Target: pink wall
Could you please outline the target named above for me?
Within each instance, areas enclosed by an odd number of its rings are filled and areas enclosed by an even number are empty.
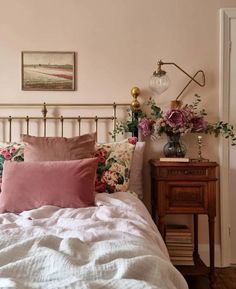
[[[141,87],[143,100],[150,95],[148,84],[149,78],[156,66],[157,59],[176,62],[191,74],[200,68],[205,71],[207,84],[203,89],[192,84],[183,97],[183,101],[192,101],[194,93],[202,94],[202,104],[208,111],[210,121],[218,119],[219,28],[219,8],[228,7],[236,7],[235,0],[134,0],[88,0],[84,1],[74,0],[20,0],[0,0],[0,65],[1,69],[0,78],[0,102],[101,102],[128,102],[130,98],[130,89],[135,85]],[[21,91],[21,54],[22,50],[53,51],[75,51],[77,55],[77,90],[73,92],[29,92]],[[156,101],[165,107],[173,97],[174,98],[187,81],[186,77],[174,68],[169,67],[168,71],[172,80],[172,87]],[[159,143],[149,143],[150,149],[146,156],[145,175],[146,194],[145,201],[150,207],[149,188],[149,177],[147,160],[151,157],[159,157],[164,140]],[[212,160],[218,160],[218,142],[214,138],[206,137],[203,152],[204,156]],[[187,141],[190,156],[196,156],[196,141],[194,136],[188,136]],[[205,218],[201,228],[206,229]],[[217,217],[217,227],[219,227],[219,222]],[[202,242],[206,241],[202,235]],[[206,149],[210,146],[211,150]]]

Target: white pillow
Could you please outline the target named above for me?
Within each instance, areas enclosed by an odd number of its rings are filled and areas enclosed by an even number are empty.
[[[137,142],[135,148],[131,165],[130,177],[129,188],[130,191],[134,191],[138,196],[141,200],[143,197],[143,177],[142,173],[143,163],[143,159],[145,146],[145,142]]]

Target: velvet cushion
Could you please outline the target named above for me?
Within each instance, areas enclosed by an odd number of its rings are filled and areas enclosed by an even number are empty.
[[[15,162],[5,161],[4,166],[2,182],[2,192],[0,195],[0,212],[11,212],[18,213],[22,211],[37,208],[44,205],[53,205],[63,207],[71,207],[76,208],[89,206],[94,204],[94,188],[97,165],[97,158],[90,158],[88,159],[69,161],[21,162]]]
[[[24,162],[41,161],[54,161],[73,160],[92,157],[94,153],[95,138],[95,134],[93,133],[91,134],[86,134],[79,136],[71,138],[59,137],[39,137],[27,135],[22,135],[22,139],[25,144],[24,155]]]

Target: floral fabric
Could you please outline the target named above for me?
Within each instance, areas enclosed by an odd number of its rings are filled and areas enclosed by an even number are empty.
[[[11,143],[1,143],[0,141],[0,176],[2,176],[3,166],[3,164],[5,160],[18,161],[24,161],[24,147],[23,143],[15,143],[17,142]]]
[[[128,190],[130,174],[130,170],[133,154],[135,148],[135,144],[128,143],[128,141],[124,142],[119,142],[104,144],[96,144],[96,151],[95,155],[98,159],[97,178],[96,177],[95,188],[96,192],[104,192],[111,193]]]

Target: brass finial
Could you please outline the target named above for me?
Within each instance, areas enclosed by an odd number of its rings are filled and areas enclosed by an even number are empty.
[[[48,110],[47,111],[46,103],[44,102],[42,111],[41,111],[43,115],[44,118],[46,118]]]
[[[132,102],[131,103],[131,107],[133,111],[139,111],[140,109],[140,103],[137,99],[137,98],[140,94],[140,89],[137,87],[133,87],[131,90],[131,94],[133,98]]]

